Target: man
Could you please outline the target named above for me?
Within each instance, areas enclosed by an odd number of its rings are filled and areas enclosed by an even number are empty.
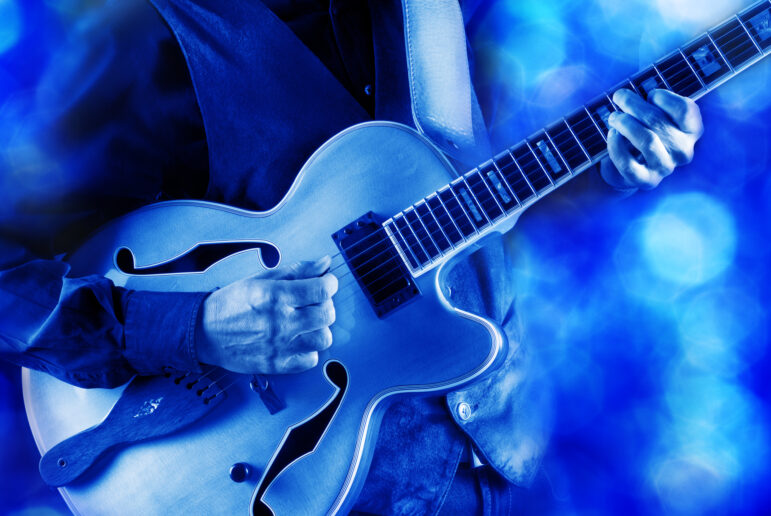
[[[209,294],[131,292],[117,288],[104,278],[66,278],[67,266],[55,257],[76,247],[91,230],[110,219],[150,202],[171,198],[204,198],[252,209],[266,209],[278,202],[309,153],[340,129],[374,117],[411,124],[399,2],[246,2],[234,3],[136,0],[105,7],[83,20],[44,81],[39,106],[41,122],[36,141],[48,158],[38,172],[18,179],[17,188],[8,190],[1,227],[6,246],[0,276],[0,354],[18,364],[45,370],[69,382],[88,387],[118,385],[135,374],[156,374],[166,367],[194,371],[202,362],[245,373],[289,373],[315,366],[318,351],[330,346],[336,284],[326,260],[298,265],[270,277],[247,278]],[[368,512],[419,513],[442,511],[447,513],[508,512],[513,489],[504,479],[526,486],[536,468],[547,430],[536,421],[529,427],[525,411],[514,412],[505,379],[523,367],[518,347],[514,345],[503,369],[482,384],[449,395],[451,400],[477,400],[479,418],[461,424],[440,399],[399,402],[385,418],[372,469],[358,506]],[[679,164],[689,161],[702,128],[696,104],[666,92],[656,92],[649,103],[626,91],[613,98],[626,113],[613,115],[608,142],[611,161],[603,163],[601,176],[619,190],[654,187]],[[494,245],[470,261],[496,263],[487,281],[497,288],[488,304],[473,295],[459,302],[488,305],[516,343],[502,250]],[[510,443],[501,443],[492,422],[516,425]],[[322,291],[324,300],[299,301],[308,290]],[[491,465],[471,471],[476,455]],[[528,437],[534,446],[526,452],[516,446]],[[469,452],[467,434],[474,440],[474,453]],[[283,303],[302,310],[282,310]]]

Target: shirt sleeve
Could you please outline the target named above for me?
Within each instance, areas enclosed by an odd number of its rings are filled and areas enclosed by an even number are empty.
[[[0,142],[0,306],[0,357],[19,365],[45,371],[62,380],[84,387],[114,387],[136,374],[155,374],[167,369],[197,370],[193,331],[204,293],[162,293],[133,291],[115,286],[109,279],[99,276],[71,277],[69,265],[59,257],[75,250],[98,226],[122,214],[160,199],[201,196],[208,176],[205,137],[185,62],[172,34],[149,3],[135,0],[113,3],[84,14],[49,45],[52,57],[28,100],[20,90],[19,114],[0,109],[0,125],[19,128],[12,143]]]
[[[155,374],[168,369],[199,370],[194,344],[195,321],[205,293],[160,293],[129,290],[114,286],[110,280],[99,276],[76,278],[66,277],[70,267],[62,261],[32,259],[0,270],[0,357],[23,366],[45,371],[62,380],[83,387],[112,387],[122,384],[135,374]],[[26,252],[15,250],[10,256],[27,258]]]

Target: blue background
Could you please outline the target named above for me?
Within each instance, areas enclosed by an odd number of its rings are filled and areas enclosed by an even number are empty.
[[[655,190],[620,200],[588,195],[569,185],[529,211],[506,239],[516,258],[518,305],[526,342],[536,358],[535,372],[551,390],[553,403],[542,408],[554,417],[554,433],[543,467],[554,514],[762,514],[770,507],[769,412],[771,358],[766,349],[769,332],[771,221],[771,133],[770,63],[765,60],[700,101],[706,129],[692,164],[680,169]],[[493,132],[497,149],[507,146],[558,118],[749,3],[741,1],[649,0],[516,0],[502,1],[472,20],[471,31],[481,78],[493,93]],[[34,159],[34,149],[18,149],[17,124],[35,93],[36,78],[47,63],[49,47],[60,37],[61,23],[100,3],[96,1],[0,1],[0,166],[3,173],[23,173],[25,159]],[[28,515],[67,514],[57,493],[41,485],[36,469],[38,456],[23,414],[18,368],[0,363],[0,514]]]

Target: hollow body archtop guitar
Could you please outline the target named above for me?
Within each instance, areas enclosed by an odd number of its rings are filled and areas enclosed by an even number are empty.
[[[338,319],[332,328],[335,344],[320,356],[320,366],[302,374],[261,378],[263,388],[278,402],[272,406],[253,393],[248,381],[235,383],[211,413],[182,431],[125,447],[61,490],[72,511],[81,514],[323,514],[350,511],[366,476],[381,416],[389,403],[399,395],[420,392],[445,392],[481,378],[501,361],[507,344],[503,332],[492,320],[454,308],[444,290],[444,278],[454,262],[479,246],[487,235],[508,230],[527,207],[606,156],[607,117],[616,109],[611,96],[619,88],[629,88],[645,98],[655,88],[665,89],[696,99],[771,53],[771,2],[762,1],[751,6],[558,121],[465,174],[459,176],[438,149],[412,129],[395,123],[375,122],[357,125],[334,136],[311,156],[282,202],[270,211],[256,213],[201,201],[175,201],[148,206],[107,225],[71,257],[72,275],[101,274],[130,289],[165,291],[208,291],[284,263],[332,255],[342,281],[335,300]],[[23,371],[26,410],[40,452],[102,421],[124,390],[80,390],[39,372]],[[244,475],[232,476],[233,465],[247,465]]]

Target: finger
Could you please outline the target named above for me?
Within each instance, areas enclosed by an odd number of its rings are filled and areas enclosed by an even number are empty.
[[[333,324],[336,316],[334,306],[331,299],[320,304],[302,307],[295,310],[290,317],[291,330],[296,334],[304,333],[322,329]]]
[[[277,374],[289,374],[302,372],[310,369],[316,366],[319,360],[318,353],[314,351],[312,352],[300,353],[277,359],[275,366],[275,370]]]
[[[620,133],[630,141],[632,145],[642,153],[648,167],[658,172],[663,176],[667,175],[673,171],[675,165],[667,149],[659,137],[650,129],[646,127],[639,121],[632,116],[628,114],[620,112],[613,112],[609,118],[609,125]]]
[[[659,89],[654,89],[649,96],[649,100],[667,114],[676,126],[683,131],[700,137],[703,132],[703,123],[699,107],[693,100],[676,94],[667,90]]]
[[[640,188],[649,189],[658,185],[663,178],[639,162],[634,155],[632,144],[615,129],[611,129],[608,134],[608,150],[613,166],[601,166],[600,171],[603,178],[612,186],[618,189]]]
[[[631,150],[631,144],[614,129],[610,129],[607,136],[608,152],[611,163],[607,167],[605,161],[600,168],[601,175],[605,181],[613,187],[617,189],[638,188],[637,184],[627,178],[631,173],[630,168],[642,166],[634,157]]]
[[[332,344],[333,340],[331,330],[327,327],[318,330],[300,334],[290,341],[287,350],[292,353],[298,353],[314,351],[322,351],[329,348]]]
[[[318,304],[328,300],[337,292],[338,286],[338,280],[332,273],[327,273],[322,276],[313,278],[281,281],[280,289],[283,294],[283,299],[286,304],[293,307],[300,307]]]
[[[613,96],[613,101],[626,113],[631,115],[650,129],[662,136],[674,129],[676,129],[667,113],[655,105],[645,101],[638,95],[627,89],[620,89],[615,92]]]
[[[259,275],[258,278],[263,279],[299,279],[315,277],[322,275],[329,269],[331,262],[331,258],[327,255],[315,261],[305,261],[297,262],[283,266],[277,268],[266,272]]]

